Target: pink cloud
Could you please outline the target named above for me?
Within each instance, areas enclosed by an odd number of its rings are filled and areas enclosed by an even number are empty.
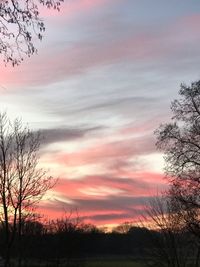
[[[49,207],[46,212],[52,214],[54,209],[58,212],[54,214],[60,214],[65,206],[68,210],[75,208],[78,209],[81,215],[87,222],[91,222],[97,224],[122,222],[125,220],[137,220],[144,204],[142,203],[143,199],[147,199],[151,196],[167,188],[167,183],[163,178],[163,174],[147,171],[143,168],[137,169],[133,162],[129,162],[130,158],[135,159],[139,155],[147,155],[155,152],[154,142],[151,135],[143,135],[151,126],[151,121],[149,124],[143,127],[136,127],[136,132],[142,137],[129,138],[114,142],[107,142],[103,139],[97,143],[90,145],[86,148],[79,149],[72,153],[60,152],[56,155],[54,154],[51,160],[60,164],[60,169],[63,165],[68,168],[80,168],[85,165],[96,164],[102,164],[105,168],[105,174],[98,175],[98,170],[94,170],[94,174],[90,175],[80,175],[74,179],[69,179],[66,172],[66,177],[61,178],[54,189],[55,196],[58,196],[58,201],[49,203]],[[126,135],[126,137],[135,133],[134,127],[128,127],[123,131],[121,128],[114,133],[115,138]]]
[[[125,39],[112,41],[102,43],[92,42],[82,42],[69,46],[57,48],[46,48],[46,51],[39,50],[40,55],[32,57],[31,59],[25,59],[25,62],[20,66],[14,69],[9,67],[3,70],[3,78],[1,78],[1,82],[7,85],[14,86],[28,86],[32,85],[34,86],[42,84],[48,84],[62,80],[75,75],[79,75],[93,68],[104,66],[111,64],[115,64],[123,62],[136,60],[137,64],[142,63],[160,61],[161,59],[171,55],[174,53],[174,47],[172,48],[168,43],[168,46],[160,40],[155,38],[155,36],[145,35],[140,36],[131,36]]]
[[[110,4],[114,1],[110,0],[68,0],[70,1],[66,1],[61,5],[61,9],[60,13],[57,13],[53,10],[49,10],[45,8],[41,8],[41,16],[50,17],[54,16],[58,18],[60,21],[61,17],[70,18],[73,16],[78,16],[81,14],[79,13],[91,12],[92,9],[94,9],[98,8],[107,4]]]
[[[118,176],[100,175],[86,176],[79,179],[65,179],[67,178],[60,179],[54,190],[55,198],[54,200],[44,202],[40,204],[39,211],[49,217],[54,218],[62,217],[65,211],[66,212],[77,209],[79,216],[83,218],[85,222],[89,222],[97,224],[116,223],[121,223],[126,220],[139,220],[143,211],[151,196],[156,195],[162,190],[166,189],[167,184],[163,179],[163,175],[149,172],[131,173],[129,172],[129,178],[124,178],[119,175]],[[103,194],[99,194],[99,188],[106,188]],[[91,195],[89,190],[93,190],[93,194]],[[117,195],[112,193],[118,191]]]
[[[198,46],[196,45],[200,38],[200,30],[198,26],[200,19],[199,15],[186,16],[164,27],[161,32],[153,33],[145,31],[139,34],[131,33],[127,36],[119,35],[117,39],[90,40],[83,40],[76,43],[70,44],[65,40],[66,45],[53,47],[48,45],[44,48],[39,49],[39,55],[26,60],[22,65],[15,69],[8,67],[6,69],[1,66],[1,83],[7,86],[25,86],[47,84],[65,79],[72,76],[81,74],[91,69],[120,62],[133,61],[137,64],[146,63],[158,63],[165,60],[174,62],[174,58],[183,59],[186,55],[185,50],[189,44],[193,47],[192,51],[198,50]],[[96,0],[97,1],[82,0],[69,3],[70,8],[67,12],[77,12],[77,10],[86,10],[110,3],[110,1]],[[62,39],[59,40],[63,44]]]
[[[200,31],[199,27],[200,21],[200,14],[192,14],[194,15],[185,16],[181,18],[177,21],[177,27],[183,27],[183,31],[186,27],[187,31],[189,29],[192,31]],[[187,33],[190,34],[190,32]]]
[[[161,174],[146,172],[128,172],[124,174],[120,173],[113,176],[108,174],[102,175],[95,175],[82,177],[79,179],[60,179],[58,183],[54,189],[54,191],[61,195],[71,199],[80,197],[84,199],[99,198],[105,199],[105,198],[116,195],[128,196],[143,196],[143,197],[155,194],[159,190],[166,188],[167,182],[163,179],[163,175]]]
[[[85,149],[76,152],[70,153],[62,153],[55,158],[60,163],[58,164],[63,164],[69,166],[79,166],[96,163],[105,163],[105,161],[119,158],[124,159],[134,156],[151,153],[155,151],[154,139],[150,136],[144,136],[141,138],[132,138],[122,141],[107,143],[102,142],[102,143],[98,142],[98,144],[93,145]]]
[[[114,64],[123,61],[138,60],[143,62],[154,58],[154,60],[158,57],[160,52],[158,50],[155,46],[155,40],[153,36],[147,35],[141,35],[137,36],[131,36],[118,40],[109,41],[107,40],[101,42],[93,41],[82,41],[69,46],[57,48],[47,47],[44,51],[40,50],[40,57],[31,57],[31,64],[28,59],[20,66],[14,69],[9,67],[4,70],[4,74],[2,82],[9,85],[19,86],[45,84],[61,80],[69,76],[72,76],[83,73],[91,68],[94,68],[110,64]]]
[[[88,209],[82,210],[72,209],[62,206],[64,207],[56,207],[54,203],[44,202],[39,205],[37,209],[37,211],[44,217],[41,219],[52,219],[63,218],[68,217],[71,212],[72,212],[71,218],[76,218],[77,215],[84,223],[91,223],[96,225],[100,225],[117,223],[121,223],[125,220],[131,221],[136,220],[134,221],[139,221],[139,217],[138,215],[132,216],[134,215],[129,215],[125,212],[121,210],[118,211],[114,210],[102,210],[92,211]],[[135,208],[139,211],[143,211],[141,210],[145,207],[139,205]],[[114,221],[109,217],[115,217]],[[105,216],[105,219],[101,219],[104,218]]]

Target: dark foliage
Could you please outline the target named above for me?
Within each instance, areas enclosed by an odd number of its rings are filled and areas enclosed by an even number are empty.
[[[151,253],[157,251],[156,247],[161,244],[166,237],[162,232],[150,230],[143,227],[131,227],[127,233],[118,233],[114,232],[106,233],[99,230],[95,226],[82,224],[73,226],[69,222],[69,227],[62,231],[55,227],[56,222],[54,221],[44,225],[36,221],[27,221],[23,226],[22,245],[23,257],[22,266],[26,266],[26,262],[33,261],[55,264],[55,266],[60,266],[64,262],[68,264],[68,266],[73,263],[83,263],[84,259],[101,257],[104,258],[111,256],[115,256],[119,257],[128,256],[135,259],[149,262],[150,259],[155,256]],[[18,250],[18,242],[16,239],[15,244],[12,250],[12,258],[17,258]],[[0,246],[2,253],[4,250],[2,238],[0,238]],[[178,237],[185,241],[187,235]],[[3,237],[3,228],[1,228],[0,236]]]

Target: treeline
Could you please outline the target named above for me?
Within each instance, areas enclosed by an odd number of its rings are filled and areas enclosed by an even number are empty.
[[[80,223],[81,224],[76,224],[60,219],[62,220],[51,221],[45,224],[35,221],[27,221],[23,224],[22,229],[21,245],[22,249],[22,256],[23,260],[32,258],[40,260],[58,261],[62,259],[81,259],[89,257],[116,255],[130,255],[138,257],[144,249],[150,247],[151,245],[148,235],[155,233],[145,228],[135,227],[131,227],[126,233],[122,233],[116,229],[111,232],[106,232],[102,229],[98,229],[95,225]],[[5,241],[4,239],[5,235],[3,226],[0,230],[0,249],[4,258]],[[18,239],[16,238],[11,252],[12,258],[18,258]]]
[[[136,227],[129,223],[125,223],[116,228],[111,232],[106,232],[102,229],[98,229],[95,225],[71,222],[67,219],[60,219],[43,224],[37,221],[27,221],[22,224],[22,234],[20,244],[22,253],[20,261],[22,266],[29,266],[30,262],[38,262],[47,264],[49,262],[50,266],[60,266],[64,263],[68,266],[79,266],[83,264],[86,259],[91,258],[122,257],[130,257],[136,260],[141,260],[144,262],[151,263],[155,266],[173,266],[166,263],[169,261],[175,261],[178,256],[179,260],[186,260],[187,253],[187,261],[192,262],[196,261],[198,252],[193,245],[196,242],[194,237],[185,230],[178,233],[168,229],[168,233],[161,231],[151,230],[144,227]],[[11,258],[17,262],[19,255],[19,241],[16,237],[11,253]],[[5,237],[4,228],[0,227],[0,248],[3,257],[6,252],[4,246],[5,242],[4,237]]]

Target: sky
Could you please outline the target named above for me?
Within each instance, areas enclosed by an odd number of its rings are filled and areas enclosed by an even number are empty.
[[[58,178],[57,184],[40,204],[39,210],[50,218],[60,217],[66,212],[76,209],[84,221],[100,225],[113,225],[127,221],[137,221],[141,215],[145,205],[156,194],[167,189],[167,183],[163,171],[164,162],[162,152],[156,149],[154,131],[160,124],[170,120],[170,102],[177,97],[181,82],[188,84],[199,79],[200,49],[200,1],[191,0],[65,0],[60,12],[41,9],[41,15],[44,19],[46,26],[45,36],[42,42],[36,41],[38,54],[29,58],[25,58],[23,63],[17,67],[0,65],[0,111],[6,111],[11,118],[20,117],[34,130],[40,130],[44,137],[40,152],[40,165],[48,170],[51,175]]]

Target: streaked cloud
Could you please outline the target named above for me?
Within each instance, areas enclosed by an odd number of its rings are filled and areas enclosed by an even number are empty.
[[[39,54],[34,57],[25,60],[23,64],[16,68],[0,66],[1,74],[0,80],[1,108],[6,109],[12,118],[17,114],[30,124],[34,131],[40,129],[44,137],[41,153],[41,165],[50,170],[51,174],[60,178],[58,183],[52,192],[53,196],[42,203],[40,209],[52,217],[60,216],[64,209],[77,208],[85,220],[100,224],[121,222],[125,220],[137,219],[144,206],[144,202],[149,200],[153,194],[166,189],[167,183],[163,178],[163,164],[162,155],[156,151],[154,131],[160,123],[170,118],[169,106],[171,100],[176,98],[180,82],[188,83],[199,78],[200,42],[200,5],[199,1],[176,0],[172,2],[161,0],[71,0],[66,1],[60,13],[41,9],[46,21],[47,31],[43,43],[37,43]]]
[[[68,142],[71,140],[84,138],[85,136],[91,132],[95,132],[102,129],[103,128],[99,126],[95,127],[91,127],[87,128],[83,126],[82,128],[62,128],[60,125],[60,128],[55,128],[41,129],[40,131],[42,138],[42,146],[49,144],[61,142]]]

